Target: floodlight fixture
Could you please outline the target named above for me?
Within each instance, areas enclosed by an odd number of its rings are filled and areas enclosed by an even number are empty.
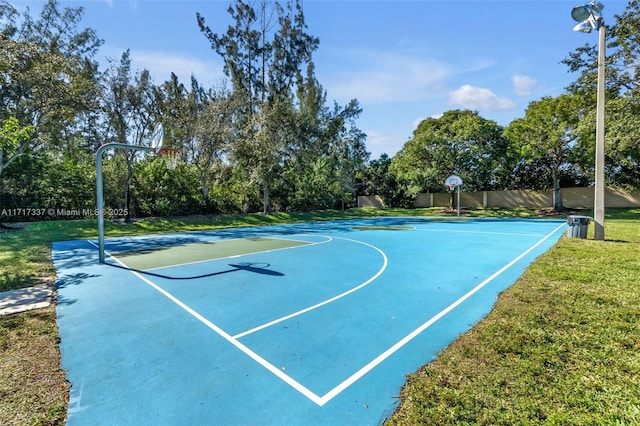
[[[602,3],[593,1],[589,3],[590,8],[591,6],[592,13],[599,16],[600,13],[604,7],[604,6]]]
[[[585,6],[578,6],[573,8],[571,15],[574,20],[578,22],[582,22],[588,19],[591,14],[590,10]]]
[[[586,33],[590,33],[593,30],[599,30],[599,23],[590,17],[587,20],[580,22],[573,27],[573,31]]]
[[[602,14],[600,13],[604,7],[602,3],[592,0],[589,4],[574,7],[571,13],[573,19],[579,23],[579,24],[574,27],[574,31],[589,33],[592,30],[588,30],[587,24],[593,29],[598,30],[603,24]]]

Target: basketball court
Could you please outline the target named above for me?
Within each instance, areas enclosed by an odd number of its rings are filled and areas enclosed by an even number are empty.
[[[105,239],[105,264],[99,262],[98,240],[57,242],[52,249],[58,280],[58,319],[62,364],[72,385],[67,425],[170,425],[183,424],[260,425],[378,425],[394,411],[405,376],[426,363],[491,310],[499,293],[511,285],[535,258],[550,248],[567,228],[564,220],[486,219],[382,218]]]

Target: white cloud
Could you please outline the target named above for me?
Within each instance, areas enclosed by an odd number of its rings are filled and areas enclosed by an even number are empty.
[[[367,150],[371,152],[371,159],[377,159],[382,153],[386,153],[390,156],[392,156],[403,147],[406,140],[402,140],[394,135],[384,134],[374,130],[366,130],[367,137],[366,142]]]
[[[205,61],[185,56],[161,52],[141,51],[131,50],[132,68],[138,70],[147,69],[154,78],[155,82],[158,83],[169,79],[172,72],[176,74],[181,82],[188,85],[193,74],[201,84],[206,85],[211,84],[224,78],[222,71],[222,65],[218,64],[213,61]]]
[[[469,109],[488,111],[507,110],[515,107],[515,103],[511,100],[507,98],[501,98],[488,89],[475,87],[470,85],[464,85],[453,91],[449,92],[449,102],[454,105]]]
[[[358,52],[349,52],[349,65],[341,68],[346,69],[355,64],[357,65],[354,71],[337,74],[324,77],[323,81],[329,92],[329,97],[344,100],[355,98],[362,102],[376,103],[391,102],[409,102],[422,100],[432,97],[432,93],[442,89],[445,79],[452,74],[450,67],[437,61],[425,59],[409,53],[360,51]]]
[[[436,113],[431,115],[428,117],[419,117],[415,119],[412,123],[412,131],[415,131],[422,121],[423,121],[428,118],[433,119],[439,119],[445,114],[441,112],[440,113]]]
[[[524,75],[515,75],[511,77],[514,93],[519,96],[527,96],[531,95],[532,91],[537,87],[537,80],[531,77]]]
[[[129,7],[131,10],[135,10],[137,8],[138,4],[138,0],[129,0]],[[114,0],[104,0],[106,4],[110,7],[112,7],[114,3]]]
[[[480,57],[476,58],[471,58],[470,63],[462,68],[459,74],[463,74],[476,72],[483,71],[496,65],[496,60],[492,58],[486,57]]]

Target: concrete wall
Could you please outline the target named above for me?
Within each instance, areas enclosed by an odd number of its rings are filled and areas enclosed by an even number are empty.
[[[507,191],[461,192],[461,206],[468,208],[510,208],[514,207],[535,208],[548,208],[553,207],[553,191],[513,190]],[[625,208],[640,207],[640,191],[629,192],[619,187],[607,187],[605,191],[605,206],[612,208]],[[561,193],[564,208],[593,208],[594,200],[594,188],[562,188]],[[418,195],[414,203],[414,207],[449,207],[451,193],[423,193]],[[455,193],[453,199],[458,199]]]
[[[605,207],[618,208],[640,207],[640,191],[629,192],[622,188],[618,187],[605,187]],[[594,192],[593,188],[568,188],[562,190],[563,202],[564,206],[570,208],[592,208],[594,203]]]
[[[553,207],[553,195],[552,191],[511,190],[512,191],[493,191],[487,192],[487,206],[498,208],[522,207],[525,208],[536,208]]]
[[[358,207],[367,207],[386,208],[384,201],[381,196],[377,195],[372,196],[358,196]]]

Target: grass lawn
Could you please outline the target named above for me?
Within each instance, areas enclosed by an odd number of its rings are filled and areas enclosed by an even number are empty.
[[[438,424],[620,424],[640,424],[640,209],[608,211],[605,242],[564,238],[531,266],[517,283],[501,295],[495,308],[481,323],[459,338],[432,362],[410,376],[401,394],[401,404],[389,423],[395,425]],[[64,423],[67,399],[67,385],[60,367],[54,307],[0,318],[0,425],[55,425]],[[96,237],[96,220],[30,223],[22,230],[0,234],[0,291],[54,282],[54,271],[51,259],[51,242]],[[246,226],[386,215],[439,215],[438,210],[361,209],[344,212],[230,216],[210,218],[149,219],[126,225],[106,222],[106,236],[129,235]],[[541,213],[523,210],[482,210],[465,212],[465,216],[534,217]]]

